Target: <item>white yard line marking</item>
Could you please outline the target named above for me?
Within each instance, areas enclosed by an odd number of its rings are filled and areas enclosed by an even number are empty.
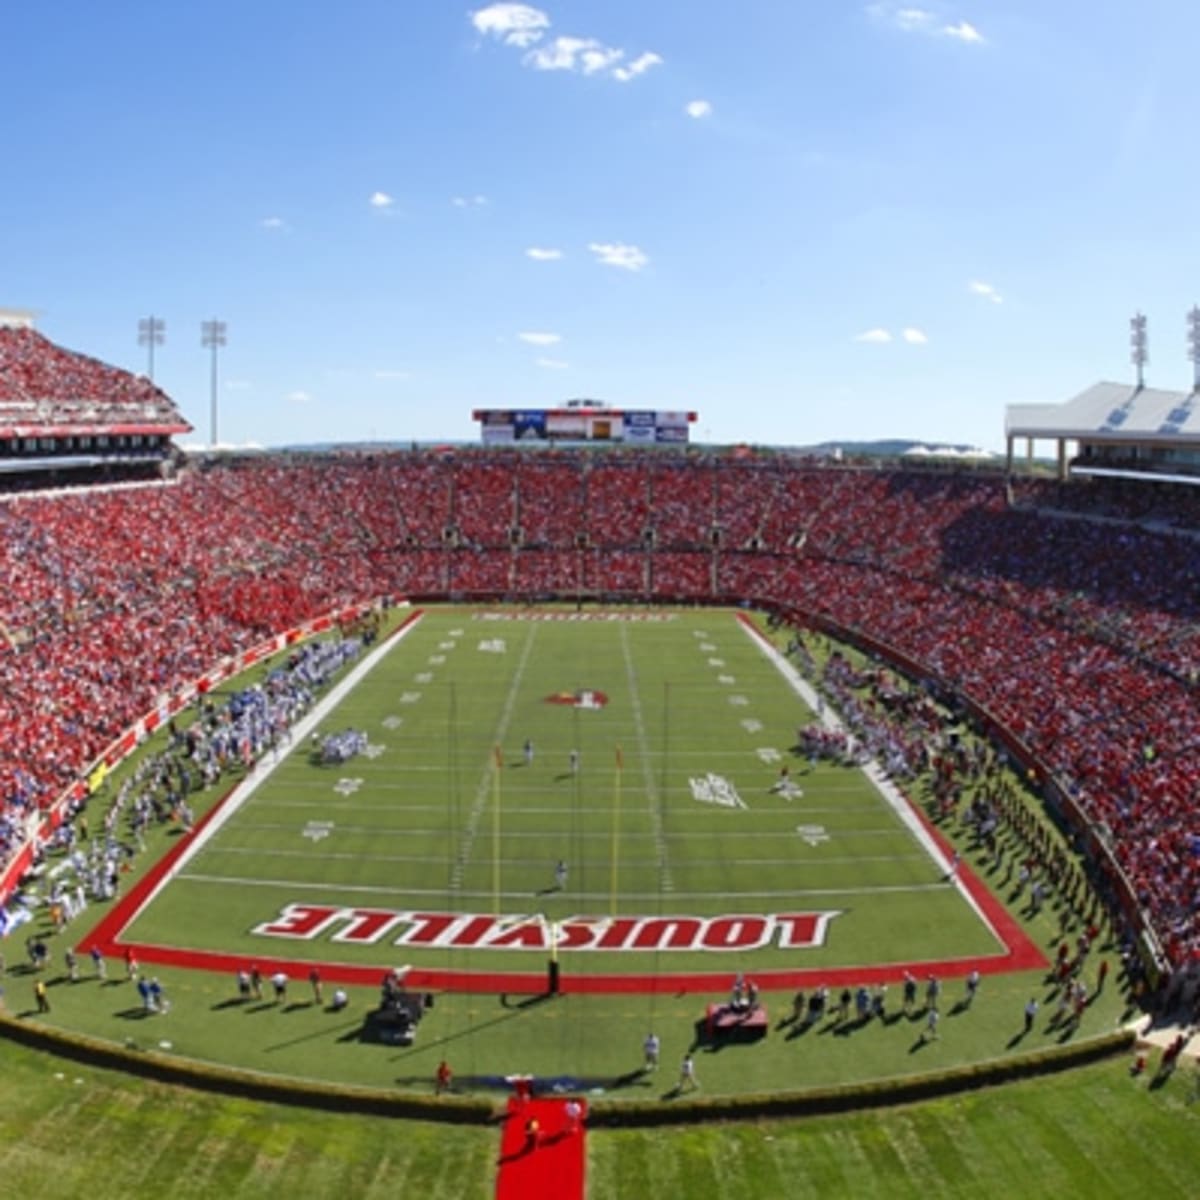
[[[293,891],[305,889],[325,895],[343,893],[406,897],[431,897],[445,899],[445,888],[396,887],[365,884],[339,884],[286,879],[270,879],[259,877],[236,877],[207,874],[188,874],[179,877],[184,881],[227,887],[231,886],[287,889]],[[723,892],[718,895],[710,891],[695,892],[677,891],[671,896],[674,901],[695,901],[712,904],[731,899],[757,899],[793,901],[797,897],[863,896],[878,893],[916,893],[945,891],[944,884],[893,885],[867,890],[852,888],[823,888]],[[622,901],[656,901],[661,898],[657,892],[622,892]],[[572,893],[572,900],[606,902],[611,898],[608,892]],[[490,899],[493,894],[490,889],[459,892],[460,898]],[[529,899],[529,890],[514,890],[502,894]]]
[[[480,777],[462,841],[451,874],[450,887],[456,890],[461,887],[463,871],[472,854],[482,816],[489,803],[489,796],[493,783],[494,762],[489,748],[487,764]],[[493,745],[503,745],[539,626],[535,621],[528,625],[528,633],[493,736]]]
[[[634,718],[635,735],[642,767],[643,781],[649,803],[649,812],[656,848],[659,858],[661,887],[664,893],[674,893],[674,885],[668,855],[668,848],[663,828],[660,804],[660,793],[654,781],[648,749],[648,740],[640,697],[637,674],[628,638],[628,627],[623,624],[619,626],[621,648],[629,688],[631,708]]]

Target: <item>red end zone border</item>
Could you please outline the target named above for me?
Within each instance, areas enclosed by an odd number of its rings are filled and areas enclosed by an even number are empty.
[[[235,786],[129,890],[79,944],[80,953],[89,953],[94,946],[107,956],[120,957],[130,952],[139,962],[231,974],[256,962],[266,975],[279,970],[302,980],[315,966],[326,981],[358,986],[376,986],[387,967],[194,950],[125,940],[121,935],[192,843],[234,797]],[[957,879],[1005,947],[1004,953],[984,956],[880,965],[762,970],[752,973],[761,990],[788,990],[800,987],[890,983],[900,980],[906,970],[921,978],[932,974],[944,978],[964,977],[975,969],[985,975],[1046,968],[1049,960],[977,875],[965,862],[958,867]],[[713,992],[728,988],[731,972],[729,968],[716,972],[672,972],[575,975],[561,970],[558,986],[563,993],[602,994]],[[406,971],[405,984],[413,990],[483,993],[541,994],[547,990],[546,972],[505,972],[416,967]],[[904,799],[931,838],[947,856],[952,852],[949,843],[908,797]]]
[[[193,843],[232,801],[240,785],[234,786],[140,878],[78,945],[82,954],[96,948],[106,956],[121,957],[129,953],[141,963],[232,974],[255,963],[266,973],[282,971],[295,978],[304,978],[315,966],[328,982],[375,987],[386,966],[203,951],[126,940],[122,935]],[[957,868],[957,881],[1004,947],[1003,953],[965,958],[914,961],[898,964],[755,970],[755,980],[761,990],[785,990],[800,987],[891,983],[902,978],[905,970],[921,978],[933,974],[943,978],[964,977],[972,971],[993,974],[1045,968],[1049,960],[972,869],[964,863]],[[673,993],[723,991],[729,984],[729,968],[716,972],[603,973],[573,975],[562,969],[557,984],[563,993],[590,994]],[[415,967],[406,972],[405,982],[411,989],[476,993],[540,994],[547,990],[548,973]],[[953,848],[906,794],[903,802],[938,849],[949,859]],[[415,622],[422,613],[417,609],[391,636]]]

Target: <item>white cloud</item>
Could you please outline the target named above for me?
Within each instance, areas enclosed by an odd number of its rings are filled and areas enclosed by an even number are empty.
[[[648,50],[626,63],[626,53],[623,49],[607,45],[596,38],[562,35],[546,40],[551,21],[544,11],[525,4],[513,3],[496,3],[468,14],[473,26],[480,34],[525,51],[521,61],[525,66],[542,71],[564,71],[589,76],[604,73],[621,82],[628,82],[664,61],[659,54]]]
[[[588,247],[596,256],[599,263],[633,271],[639,271],[649,263],[648,256],[638,246],[619,243],[589,243]]]
[[[452,205],[459,208],[482,207],[488,205],[488,198],[483,195],[475,195],[470,197],[458,196],[452,197],[451,202]]]
[[[934,19],[932,13],[927,10],[911,7],[897,9],[893,15],[893,20],[897,27],[905,31],[922,31],[930,29]]]
[[[879,23],[906,33],[915,33],[932,37],[947,38],[967,44],[982,44],[986,40],[976,27],[964,19],[960,19],[953,23],[943,19],[933,10],[899,3],[894,0],[880,0],[869,5],[867,11],[870,17]]]
[[[660,64],[664,61],[661,56],[653,52],[646,52],[625,66],[616,67],[612,73],[614,78],[621,82],[627,82],[644,73],[652,67]]]
[[[286,231],[288,227],[284,219],[278,216],[270,216],[262,219],[259,223],[261,228],[270,231]]]
[[[545,332],[521,332],[517,334],[518,339],[531,345],[542,346],[549,346],[559,343],[562,339],[560,334]]]
[[[881,328],[872,328],[856,336],[855,341],[874,344],[883,344],[892,342],[892,335],[888,330]]]
[[[551,23],[546,13],[530,6],[518,3],[495,3],[469,14],[472,24],[480,34],[493,36],[505,44],[526,48],[540,40]]]
[[[903,330],[902,337],[905,342],[912,345],[925,345],[928,341],[928,337],[922,330],[912,327],[908,327]]]
[[[529,51],[523,61],[534,69],[548,71],[563,70],[572,72],[578,70],[585,75],[591,75],[607,69],[623,57],[624,51],[603,45],[597,39],[560,36]]]
[[[536,261],[549,261],[558,260],[563,257],[563,252],[555,248],[547,248],[534,246],[527,248],[525,252],[526,256]]]
[[[231,379],[224,382],[225,389],[232,391],[247,391],[252,389],[252,385],[248,380],[236,379]]]
[[[996,304],[1003,304],[1003,298],[992,284],[981,281],[973,280],[968,283],[968,290],[973,294],[989,300]]]
[[[386,210],[394,206],[395,202],[394,198],[390,195],[382,191],[375,191],[369,198],[368,202],[371,207],[381,211]]]
[[[713,110],[711,103],[708,100],[699,99],[691,101],[685,105],[684,111],[690,117],[696,119],[701,119],[710,116]]]
[[[568,368],[570,364],[561,360],[543,356],[536,359],[536,365],[541,368],[559,370]]]
[[[984,38],[974,26],[964,20],[954,25],[944,25],[940,31],[942,35],[967,43],[979,44],[984,42]]]
[[[311,393],[301,390],[295,390],[287,394],[286,399],[290,402],[300,404],[309,403],[312,399]]]

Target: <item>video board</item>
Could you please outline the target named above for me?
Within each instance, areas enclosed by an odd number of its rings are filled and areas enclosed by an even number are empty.
[[[480,423],[482,442],[486,445],[500,445],[521,442],[609,442],[649,445],[687,444],[689,437],[689,425],[697,420],[696,412],[673,410],[622,410],[603,407],[569,407],[556,409],[489,409],[473,411],[472,418]]]

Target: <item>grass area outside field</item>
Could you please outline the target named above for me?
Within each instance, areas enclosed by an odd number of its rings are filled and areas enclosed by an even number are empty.
[[[589,1199],[606,1200],[652,1195],[691,1200],[754,1196],[758,1200],[879,1196],[933,1200],[963,1196],[978,1200],[1080,1196],[1126,1200],[1129,1195],[1184,1196],[1195,1195],[1195,1145],[1200,1133],[1200,1107],[1195,1067],[1183,1068],[1162,1087],[1129,1078],[1126,1061],[1116,1060],[1067,1074],[898,1109],[800,1121],[719,1123],[649,1130],[595,1130],[588,1134]],[[499,1130],[324,1113],[218,1097],[74,1065],[8,1043],[0,1086],[0,1172],[7,1194],[50,1200],[133,1200],[162,1196],[240,1200],[304,1195],[314,1200],[414,1195],[433,1200],[482,1200],[493,1195]]]
[[[805,795],[788,800],[772,792],[780,768],[758,749],[786,750],[810,713],[727,612],[688,614],[667,622],[542,623],[507,619],[474,622],[468,610],[433,610],[322,726],[364,728],[384,752],[333,768],[312,764],[308,744],[299,747],[147,911],[131,933],[146,941],[311,959],[446,966],[544,969],[545,955],[348,945],[324,939],[280,943],[248,932],[289,900],[490,912],[497,865],[505,905],[543,908],[551,919],[605,909],[613,897],[615,745],[623,746],[617,897],[623,912],[726,912],[838,907],[826,945],[796,952],[772,948],[733,955],[664,952],[614,955],[610,969],[762,969],[768,966],[869,964],[985,952],[995,941],[858,771],[825,764],[798,778]],[[286,1004],[238,1003],[232,975],[154,968],[173,1004],[170,1014],[149,1016],[114,962],[108,983],[61,978],[63,935],[52,939],[51,1022],[122,1043],[278,1074],[422,1090],[446,1056],[464,1088],[490,1089],[514,1071],[561,1077],[612,1098],[666,1095],[707,1003],[725,996],[682,992],[595,998],[573,995],[540,1004],[489,993],[441,995],[426,1014],[413,1047],[380,1044],[364,1037],[364,1015],[378,1001],[375,988],[351,988],[347,1012],[336,1015],[313,1003],[304,978],[293,978]],[[937,1039],[924,1038],[924,1014],[901,1015],[899,987],[891,986],[887,1022],[823,1022],[805,1032],[788,1023],[792,993],[764,992],[774,1029],[759,1044],[706,1047],[697,1061],[706,1094],[789,1090],[918,1073],[1070,1041],[1114,1029],[1127,1010],[1114,973],[1077,1030],[1049,1025],[1055,995],[1038,971],[988,976],[968,1011],[961,981],[946,981]],[[716,764],[735,783],[747,807],[725,808],[696,801],[688,781]],[[663,1078],[631,1076],[650,1028],[663,1037]],[[494,744],[504,744],[499,856],[493,856]],[[546,697],[587,687],[606,693],[598,711],[547,703]],[[10,972],[9,1008],[32,1015],[32,977]],[[563,975],[607,968],[603,953],[563,952]],[[1025,923],[1038,945],[1052,946],[1058,921],[1050,909]],[[559,856],[570,859],[570,887],[562,894],[545,889]],[[1034,1032],[1020,1038],[1022,1008],[1031,994],[1044,1003]],[[420,678],[447,666],[459,648],[468,659],[452,678]],[[830,840],[809,845],[794,828],[818,823]],[[332,821],[332,832],[317,840],[302,836],[312,820]],[[161,852],[174,831],[155,830],[147,858]],[[351,795],[332,791],[343,775],[364,781]],[[581,750],[583,768],[576,778],[567,769],[569,748]],[[534,763],[525,766],[520,745],[534,739]],[[1004,868],[989,876],[992,887],[1006,893]]]

